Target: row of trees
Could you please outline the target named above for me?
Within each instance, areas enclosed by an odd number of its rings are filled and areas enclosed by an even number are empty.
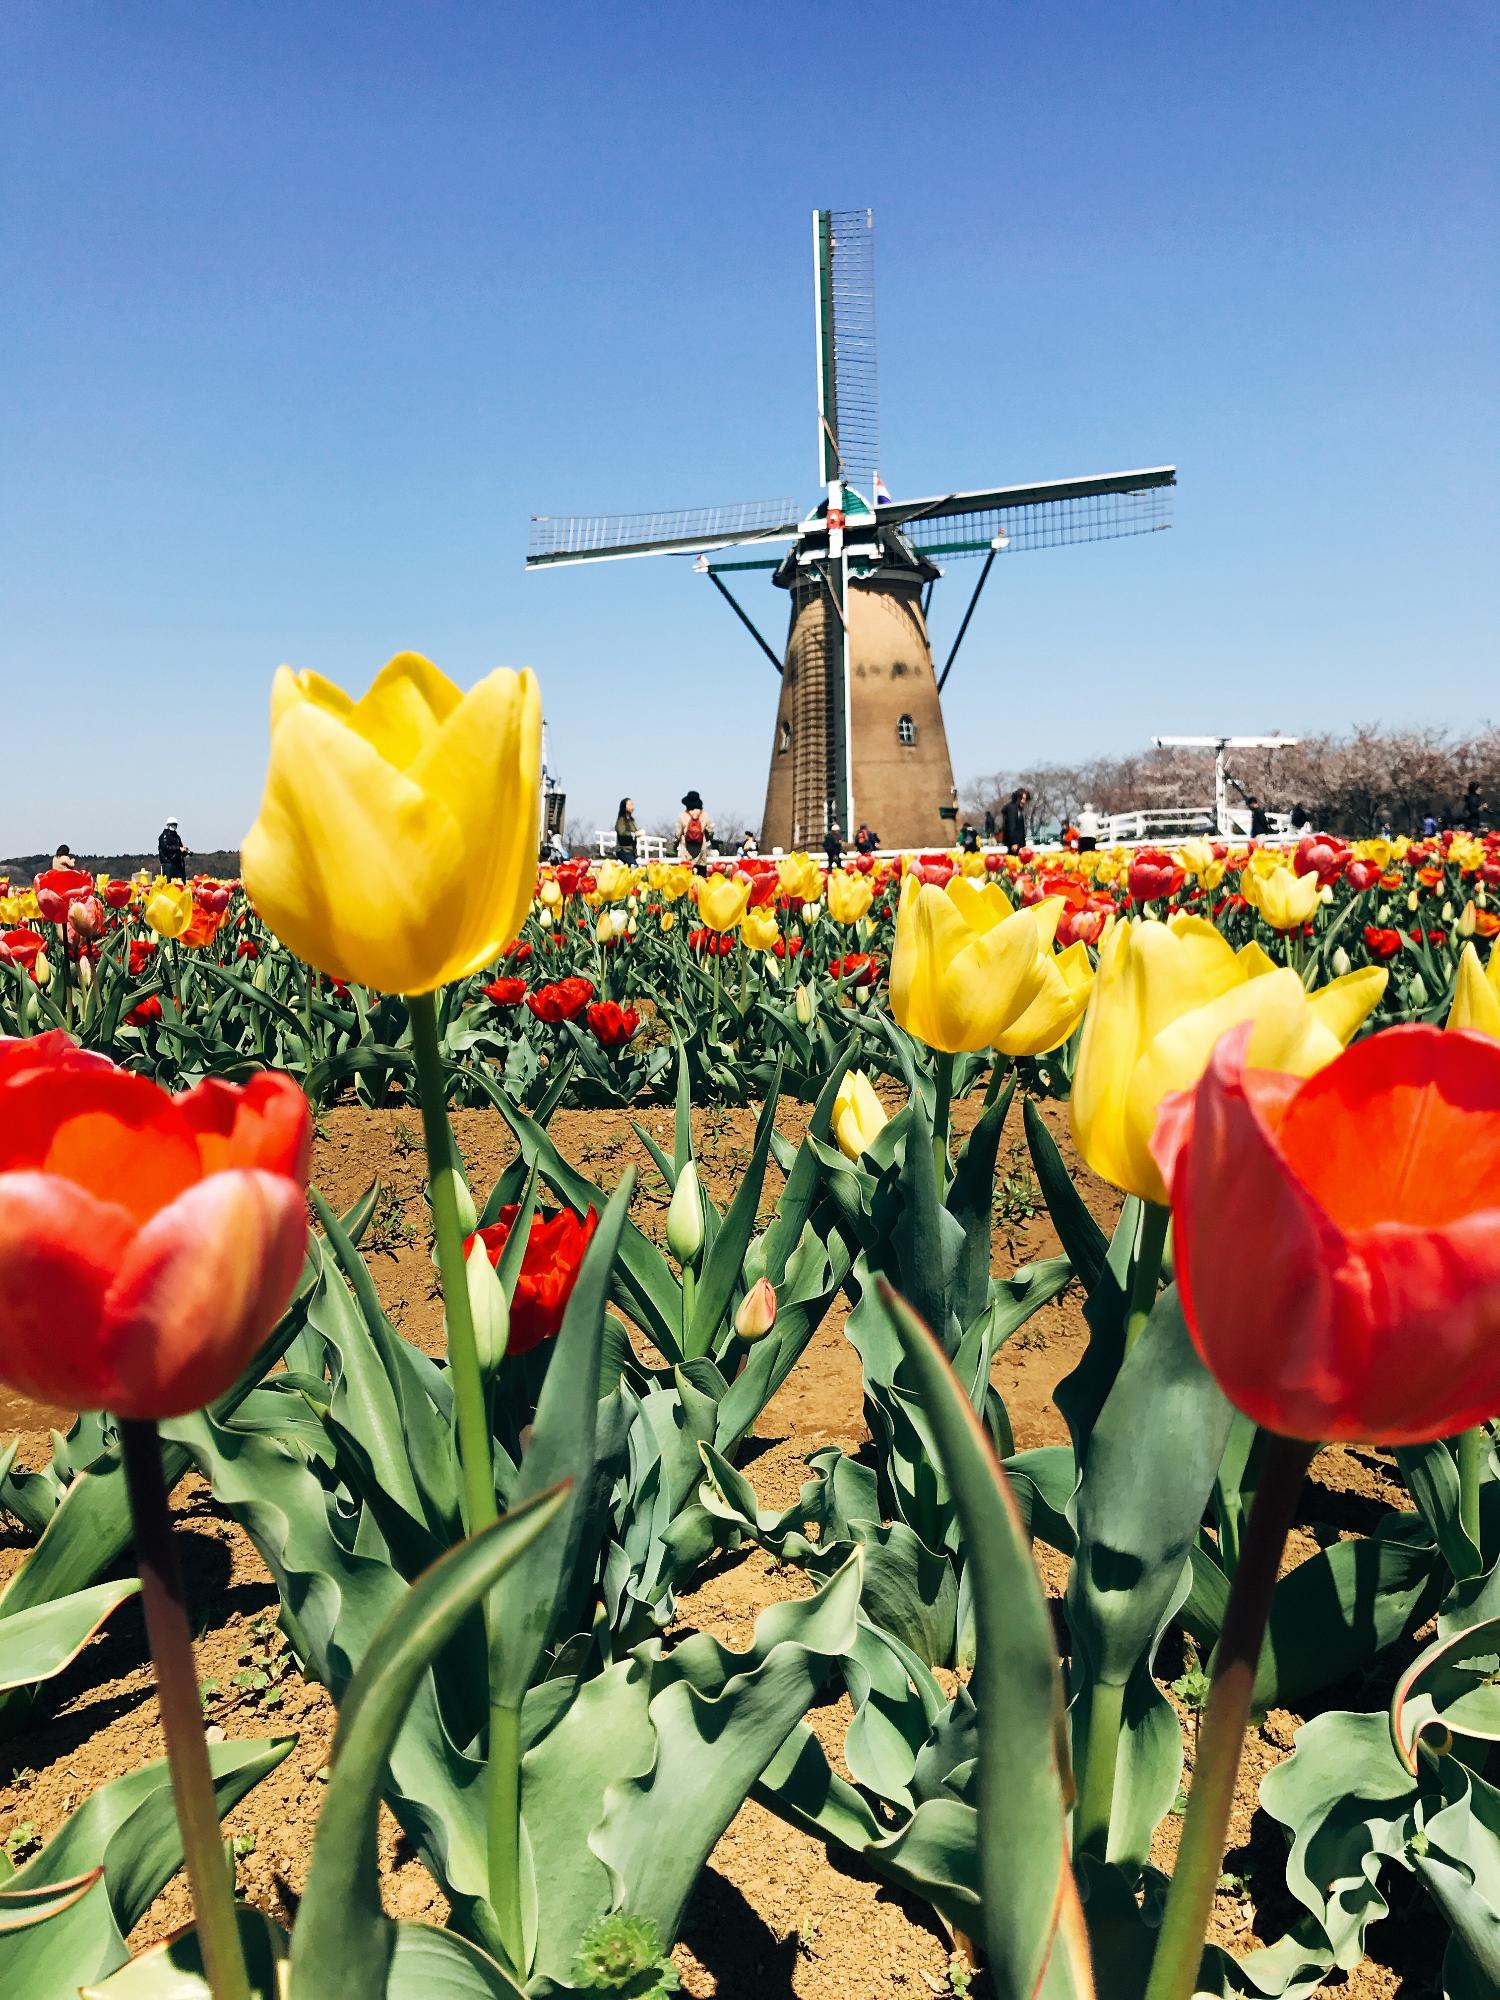
[[[1228,768],[1245,792],[1256,794],[1271,811],[1303,804],[1318,827],[1351,836],[1418,831],[1428,811],[1441,822],[1457,812],[1469,784],[1475,781],[1493,816],[1500,800],[1500,725],[1490,724],[1461,736],[1439,729],[1394,729],[1371,723],[1341,735],[1308,736],[1286,749],[1231,751]],[[1079,765],[1047,764],[975,778],[962,791],[962,809],[976,823],[1000,805],[1018,785],[1031,791],[1030,821],[1039,830],[1075,819],[1085,802],[1101,813],[1211,805],[1213,794],[1213,750],[1178,748],[1144,750],[1118,757],[1100,757]]]

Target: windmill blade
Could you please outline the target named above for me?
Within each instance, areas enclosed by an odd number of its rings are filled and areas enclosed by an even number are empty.
[[[822,479],[841,477],[866,498],[873,498],[873,483],[879,455],[872,210],[864,209],[815,212],[815,295],[819,356],[820,418],[823,430]]]
[[[529,568],[664,554],[685,554],[745,543],[791,541],[798,535],[799,509],[790,498],[646,514],[581,517],[531,516],[530,542],[526,562]]]
[[[878,506],[876,516],[879,526],[897,526],[909,542],[928,556],[984,554],[999,546],[1017,551],[1114,538],[1164,529],[1171,526],[1171,490],[1177,481],[1174,467],[1159,467],[1106,475],[950,494]]]

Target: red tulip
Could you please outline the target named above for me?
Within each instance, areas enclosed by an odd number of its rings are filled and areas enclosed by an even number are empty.
[[[42,935],[31,929],[23,927],[0,932],[0,960],[6,960],[16,963],[31,971],[34,967],[38,956],[45,948],[46,942]]]
[[[848,954],[831,960],[828,967],[830,977],[842,981],[850,988],[868,987],[873,984],[878,976],[879,968],[875,959],[867,954]]]
[[[1333,836],[1304,834],[1298,844],[1293,859],[1294,872],[1299,875],[1311,873],[1317,875],[1321,887],[1336,881],[1348,861],[1348,850],[1344,843]]]
[[[558,1332],[583,1259],[597,1227],[598,1217],[592,1206],[582,1221],[570,1210],[561,1210],[547,1219],[535,1212],[510,1309],[508,1354],[525,1354]],[[495,1224],[476,1232],[492,1264],[497,1265],[520,1211],[517,1203],[504,1206]],[[476,1238],[470,1236],[465,1243],[466,1258]]]
[[[129,946],[129,971],[134,976],[139,976],[150,963],[156,952],[155,942],[149,939],[131,939]]]
[[[1097,946],[1111,912],[1107,906],[1093,905],[1088,907],[1065,910],[1057,925],[1054,941],[1060,951],[1075,943],[1081,942],[1089,946]]]
[[[525,1000],[527,992],[526,982],[518,977],[498,977],[480,990],[495,1008],[512,1008],[520,1005]]]
[[[115,879],[108,882],[100,892],[104,900],[110,908],[118,911],[126,907],[131,899],[132,886],[129,881]]]
[[[531,941],[518,938],[505,947],[501,954],[503,959],[519,964],[524,964],[532,957],[534,948]]]
[[[243,1087],[211,1079],[178,1096],[83,1052],[61,1035],[0,1046],[0,1292],[5,1338],[0,1347],[0,1381],[35,1399],[146,1420],[182,1414],[214,1398],[235,1381],[285,1306],[302,1264],[306,1243],[305,1187],[313,1126],[306,1100],[290,1078],[267,1071]]]
[[[639,1025],[639,1013],[634,1007],[624,1007],[613,1001],[589,1004],[586,1011],[587,1025],[604,1048],[613,1049],[627,1044],[634,1036]]]
[[[237,943],[235,953],[236,959],[246,959],[257,960],[260,956],[260,946],[251,938],[242,938]]]
[[[227,885],[210,882],[206,883],[195,883],[193,892],[195,904],[199,910],[220,916],[227,910],[231,899],[232,891]]]
[[[1265,1428],[1305,1440],[1415,1444],[1450,1435],[1500,1413],[1500,1044],[1485,1036],[1418,1025],[1388,1030],[1357,1043],[1308,1080],[1244,1069],[1248,1027],[1221,1040],[1199,1084],[1164,1103],[1153,1148],[1172,1192],[1177,1276],[1185,1315],[1199,1353],[1231,1401]]]
[[[595,989],[591,981],[575,975],[543,986],[525,995],[525,1004],[540,1021],[555,1025],[563,1021],[577,1019],[594,995]]]
[[[1130,897],[1140,903],[1171,897],[1181,887],[1186,873],[1166,854],[1156,849],[1142,848],[1132,860],[1127,874]]]
[[[1345,879],[1351,888],[1357,892],[1362,892],[1371,888],[1380,880],[1381,872],[1379,866],[1374,862],[1354,857],[1347,861],[1345,867]]]
[[[35,880],[35,889],[41,913],[50,922],[61,924],[67,920],[70,905],[90,896],[94,886],[93,877],[85,871],[51,869],[38,874]]]
[[[1364,930],[1364,939],[1367,949],[1373,958],[1382,963],[1388,962],[1400,952],[1402,945],[1401,934],[1393,928],[1366,926]]]
[[[85,946],[98,939],[105,927],[104,907],[96,896],[91,894],[70,903],[67,910],[68,930],[74,942]]]
[[[148,994],[142,1001],[127,1011],[124,1018],[129,1023],[139,1028],[161,1020],[163,1015],[163,1009],[160,997],[155,994]]]

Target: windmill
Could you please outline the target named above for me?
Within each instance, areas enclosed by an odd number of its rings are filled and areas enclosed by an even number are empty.
[[[646,515],[532,518],[528,569],[661,554],[692,555],[781,677],[762,831],[762,847],[820,844],[831,822],[850,833],[859,815],[892,846],[922,846],[949,838],[957,800],[939,698],[998,555],[1167,528],[1176,468],[1167,467],[890,501],[879,480],[872,211],[815,211],[813,233],[820,501],[806,516],[790,498]],[[985,557],[940,674],[935,671],[926,617],[942,557]],[[779,656],[724,579],[733,573],[767,570],[791,598],[787,642]],[[758,553],[780,544],[791,544],[785,555]]]

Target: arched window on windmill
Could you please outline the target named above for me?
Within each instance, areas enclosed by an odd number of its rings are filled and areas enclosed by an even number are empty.
[[[786,718],[782,718],[778,732],[777,747],[778,754],[785,754],[790,751],[793,738],[793,729],[791,721]]]
[[[897,728],[898,742],[904,747],[913,747],[917,741],[917,727],[911,715],[903,712],[898,721]]]

